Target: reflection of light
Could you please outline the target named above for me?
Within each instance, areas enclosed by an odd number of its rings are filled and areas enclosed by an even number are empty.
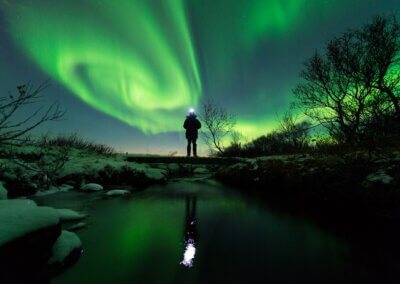
[[[189,240],[185,242],[185,246],[184,259],[179,263],[187,267],[192,267],[193,265],[193,261],[196,251],[195,245],[195,241],[193,239],[189,239]]]

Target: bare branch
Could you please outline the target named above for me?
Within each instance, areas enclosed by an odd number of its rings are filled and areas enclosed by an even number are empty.
[[[16,95],[9,93],[7,96],[0,98],[0,140],[2,143],[17,139],[26,134],[38,126],[48,121],[58,121],[62,119],[67,111],[61,109],[60,105],[56,102],[45,109],[43,105],[33,111],[29,111],[25,117],[18,120],[14,119],[17,112],[23,110],[26,106],[42,102],[43,97],[42,92],[49,87],[49,81],[45,81],[35,88],[30,82],[26,84],[18,86]]]
[[[221,107],[215,104],[210,100],[203,103],[200,115],[200,118],[204,123],[206,125],[207,131],[203,133],[203,139],[207,146],[208,145],[211,150],[216,150],[220,153],[224,153],[224,148],[222,140],[226,136],[231,133],[236,123],[235,116],[229,113]]]

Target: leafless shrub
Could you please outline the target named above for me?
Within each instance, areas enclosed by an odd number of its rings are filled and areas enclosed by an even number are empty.
[[[92,152],[104,155],[109,155],[114,153],[115,151],[113,148],[107,145],[93,142],[87,140],[81,137],[75,133],[70,134],[53,136],[47,134],[42,136],[36,141],[35,145],[42,147],[55,146],[67,148],[74,148],[78,149]]]
[[[203,103],[201,110],[200,118],[205,125],[207,129],[206,131],[202,132],[202,137],[207,146],[209,147],[212,152],[216,151],[221,154],[224,152],[223,139],[232,133],[233,128],[236,124],[236,119],[234,115],[229,113],[227,110],[216,104],[210,100]]]
[[[65,164],[68,160],[68,151],[67,147],[55,147],[47,145],[45,147],[41,147],[40,151],[35,159],[31,160],[24,160],[16,157],[14,160],[15,163],[26,170],[34,173],[37,177],[38,184],[42,190],[48,190],[51,186],[55,184],[56,179],[63,169]]]

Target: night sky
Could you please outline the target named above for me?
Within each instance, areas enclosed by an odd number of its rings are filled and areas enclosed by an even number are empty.
[[[14,91],[16,85],[29,81],[38,84],[50,77],[52,86],[44,92],[47,103],[57,100],[68,110],[66,120],[41,126],[36,132],[67,133],[76,132],[91,140],[108,144],[121,151],[165,154],[186,149],[182,124],[189,108],[197,108],[203,99],[211,98],[238,117],[237,129],[249,139],[266,133],[276,126],[276,115],[286,110],[292,99],[291,91],[298,81],[302,63],[328,40],[349,28],[357,28],[376,14],[400,13],[400,1],[394,0],[117,0],[0,0],[0,84],[2,92]],[[206,152],[206,147],[202,146],[199,152]]]

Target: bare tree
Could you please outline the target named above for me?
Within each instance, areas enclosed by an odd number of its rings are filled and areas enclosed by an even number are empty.
[[[33,104],[41,103],[43,98],[42,93],[45,89],[49,87],[49,83],[47,81],[34,88],[30,83],[18,86],[16,95],[9,93],[8,96],[0,97],[0,143],[13,141],[23,136],[41,124],[48,121],[58,121],[65,115],[65,111],[60,108],[59,104],[55,102],[48,107],[40,106],[32,111],[28,110],[26,115],[16,121],[15,117],[18,111],[22,111],[25,107],[35,105]]]
[[[236,123],[236,119],[234,115],[227,112],[227,110],[217,105],[213,101],[209,100],[202,104],[200,118],[206,126],[207,130],[203,132],[203,139],[208,146],[211,150],[215,150],[221,154],[224,152],[223,139],[229,135],[232,131]]]
[[[368,72],[359,72],[354,75],[360,76],[365,82],[380,92],[386,94],[395,111],[397,119],[400,119],[400,31],[400,25],[395,15],[389,17],[379,16],[374,17],[372,21],[361,28],[357,33],[358,39],[363,45],[363,55],[360,59],[364,59],[368,68]]]
[[[330,52],[330,46],[335,44],[339,45],[344,42],[346,35],[341,38],[329,43],[325,57],[321,55],[317,52],[305,63],[305,67],[300,76],[304,79],[305,82],[298,84],[294,90],[294,93],[298,103],[304,110],[306,115],[313,120],[327,128],[330,134],[338,140],[349,144],[353,144],[357,141],[361,127],[361,123],[364,117],[370,99],[374,92],[371,86],[365,85],[362,79],[346,74],[338,63],[341,59],[342,52],[346,52],[347,45],[339,46],[340,50],[336,53]]]
[[[281,119],[279,119],[280,126],[279,127],[278,132],[282,133],[285,142],[292,146],[296,150],[302,150],[307,146],[309,138],[309,132],[312,127],[308,121],[300,121],[299,116],[294,114],[291,110],[286,111]]]

